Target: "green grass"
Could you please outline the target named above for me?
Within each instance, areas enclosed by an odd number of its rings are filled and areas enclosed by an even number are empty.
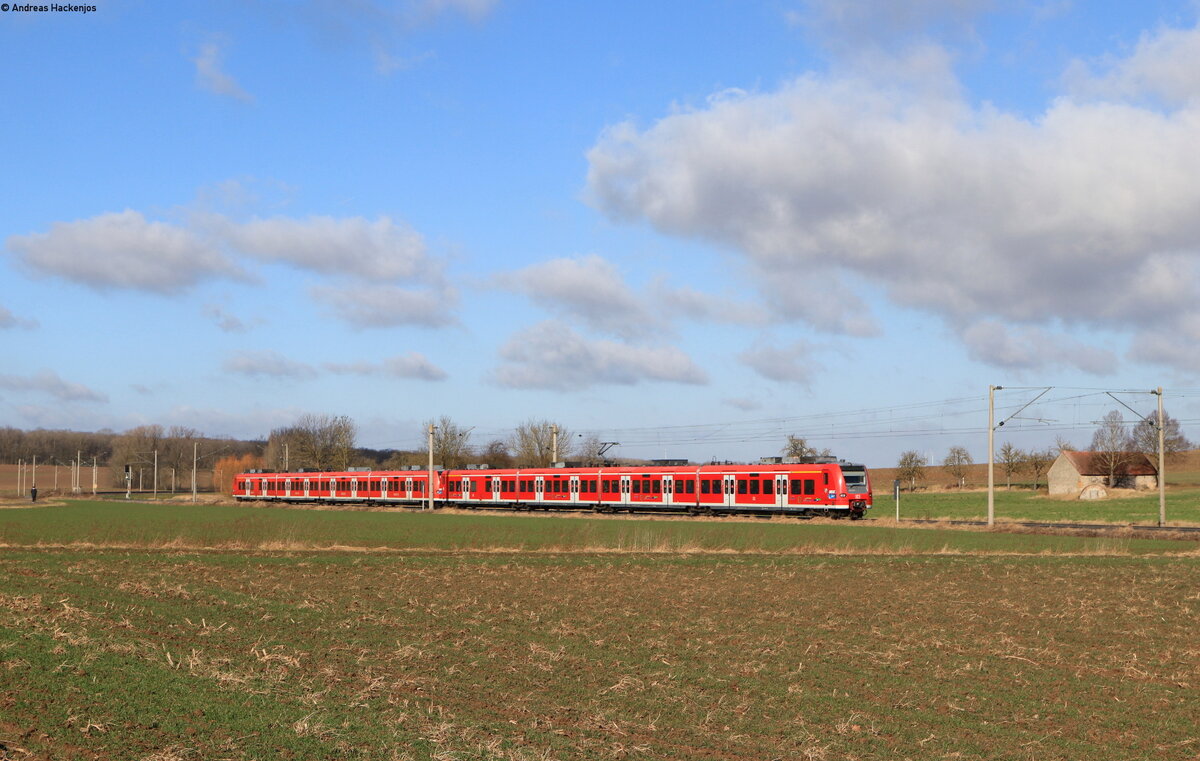
[[[495,553],[275,553],[9,549],[0,560],[0,757],[132,759],[362,759],[371,761],[589,759],[1062,759],[1194,759],[1200,718],[1200,662],[1195,658],[1196,560],[1165,557],[814,556]]]
[[[348,548],[402,550],[657,552],[689,551],[790,553],[819,552],[902,553],[959,552],[1038,553],[1196,553],[1196,541],[1118,537],[1087,537],[922,529],[848,522],[815,522],[792,519],[752,520],[650,520],[492,514],[338,511],[234,506],[152,505],[80,500],[65,505],[0,511],[0,544],[14,546],[87,545],[103,547],[194,548],[269,550]]]
[[[1157,491],[1136,496],[1090,501],[1053,498],[1025,489],[1006,490],[1002,485],[995,490],[995,514],[998,519],[1066,521],[1088,523],[1103,522],[1157,525],[1159,513],[1159,504]],[[987,517],[987,491],[972,490],[960,492],[902,492],[900,501],[901,518],[923,518],[980,519]],[[1200,488],[1171,488],[1166,494],[1166,513],[1168,524],[1200,524]],[[876,492],[872,514],[877,517],[895,517],[895,503],[890,492]]]

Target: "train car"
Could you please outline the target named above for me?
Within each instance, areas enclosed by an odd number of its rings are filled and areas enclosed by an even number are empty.
[[[694,514],[766,513],[860,518],[873,506],[869,474],[864,466],[840,462],[802,464],[737,464],[441,470],[434,471],[432,487],[428,471],[263,472],[251,471],[235,476],[233,494],[236,499],[301,503],[381,504],[419,506],[428,504],[431,488],[434,505],[466,508],[557,509],[591,509],[599,512],[634,511],[684,512]]]

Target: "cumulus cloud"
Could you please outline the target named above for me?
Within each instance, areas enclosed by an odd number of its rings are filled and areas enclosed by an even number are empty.
[[[439,328],[458,324],[453,311],[457,303],[457,294],[452,290],[414,290],[391,286],[376,286],[364,285],[343,287],[323,286],[311,289],[314,297],[330,306],[335,316],[357,327],[374,328],[408,325],[430,328]]]
[[[441,381],[447,378],[448,374],[420,353],[413,352],[408,354],[391,357],[378,364],[366,362],[344,364],[336,363],[327,363],[324,368],[336,374],[371,375],[381,375],[404,379],[413,379],[431,381]]]
[[[1200,250],[1200,152],[1193,147],[1200,130],[1200,106],[1157,111],[1129,102],[1058,98],[1034,119],[972,104],[951,93],[921,91],[851,75],[801,76],[776,91],[717,99],[700,108],[673,113],[644,129],[626,122],[609,128],[589,153],[588,191],[593,203],[616,220],[644,220],[666,234],[707,239],[740,252],[765,283],[766,298],[778,314],[787,307],[775,294],[780,282],[809,283],[793,290],[792,314],[821,328],[853,334],[870,333],[874,324],[865,304],[835,299],[824,308],[810,307],[827,284],[869,282],[883,286],[892,302],[934,312],[958,329],[988,319],[1031,325],[1058,323],[1121,330],[1162,325],[1177,314],[1197,314],[1200,302],[1196,264]],[[979,359],[1004,363],[1006,342],[975,337]],[[841,315],[827,311],[840,302],[847,306]],[[1071,364],[1094,366],[1081,357]],[[850,286],[837,286],[853,299]]]
[[[217,327],[224,332],[229,333],[242,333],[248,331],[249,327],[241,320],[235,316],[227,313],[222,309],[215,305],[206,305],[203,309],[203,314],[213,320]]]
[[[29,329],[38,327],[39,323],[35,320],[22,318],[16,316],[7,308],[0,306],[0,330],[7,329],[24,328]]]
[[[971,358],[1014,371],[1060,367],[1074,368],[1096,375],[1113,374],[1117,365],[1117,358],[1114,352],[1089,346],[1067,336],[1054,335],[1038,327],[1011,328],[995,320],[984,320],[966,327],[961,336]]]
[[[495,379],[500,385],[525,389],[578,390],[597,385],[631,385],[651,381],[697,384],[707,383],[707,375],[677,348],[634,346],[610,340],[590,340],[557,323],[544,322],[522,331],[512,337],[499,351],[502,362],[495,374]]]
[[[787,346],[761,345],[739,354],[738,359],[761,376],[769,380],[806,386],[810,384],[815,371],[822,368],[812,357],[815,348],[808,342],[800,341]]]
[[[331,305],[335,316],[360,327],[406,325],[441,327],[456,324],[457,293],[446,285],[441,260],[430,255],[420,233],[385,216],[372,220],[359,217],[340,218],[321,216],[298,219],[280,217],[239,222],[222,214],[194,212],[185,225],[147,220],[140,212],[128,210],[77,221],[53,223],[49,232],[9,236],[6,247],[23,266],[36,273],[57,276],[98,289],[130,289],[172,295],[186,290],[207,279],[251,279],[238,261],[280,262],[353,285],[321,285],[310,290],[316,300]],[[211,305],[204,310],[226,332],[244,332],[247,324]],[[0,328],[14,326],[0,312]]]
[[[1093,62],[1075,60],[1063,77],[1067,87],[1076,96],[1107,99],[1128,100],[1154,99],[1173,106],[1200,101],[1200,28],[1186,29],[1163,28],[1155,32],[1143,32],[1133,52],[1126,58],[1107,57]]]
[[[149,221],[139,212],[127,210],[119,213],[108,213],[78,221],[53,223],[49,232],[10,236],[5,243],[20,262],[34,272],[58,276],[96,289],[125,288],[172,294],[211,278],[244,278],[245,274],[214,245],[189,229],[162,222]]]
[[[384,215],[372,221],[361,217],[338,218],[326,216],[315,216],[302,219],[281,217],[236,223],[222,217],[209,217],[208,222],[217,236],[237,251],[262,260],[282,262],[316,272],[353,275],[364,278],[391,280],[436,278],[438,269],[427,254],[423,237],[406,225],[394,222]]]
[[[222,366],[224,370],[231,373],[253,377],[264,377],[300,380],[307,379],[317,376],[316,370],[310,365],[292,360],[273,350],[249,350],[236,352],[226,359]]]
[[[198,86],[212,93],[248,103],[253,102],[254,98],[241,87],[235,79],[223,70],[223,57],[225,42],[221,40],[211,40],[201,45],[199,53],[193,60],[196,70],[196,79]]]
[[[534,265],[497,278],[501,285],[524,294],[534,302],[559,315],[576,319],[593,330],[628,339],[646,336],[660,331],[664,326],[645,306],[645,299],[639,297],[628,287],[612,264],[599,256],[591,255],[577,258],[560,258]]]
[[[668,314],[698,321],[751,325],[761,325],[767,321],[767,313],[756,304],[741,302],[697,290],[688,286],[673,287],[664,279],[659,279],[653,285],[650,292],[650,298]]]
[[[46,394],[61,401],[107,402],[108,397],[81,384],[64,380],[52,371],[44,370],[31,376],[0,374],[0,388],[16,392],[32,392]]]

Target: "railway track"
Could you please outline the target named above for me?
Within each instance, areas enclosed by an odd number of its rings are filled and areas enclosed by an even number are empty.
[[[1051,522],[1023,521],[1019,522],[1004,522],[1004,526],[1017,526],[1031,528],[1064,529],[1073,530],[1097,530],[1101,531],[1124,530],[1155,532],[1172,532],[1200,534],[1200,526],[1165,526],[1138,524],[1102,524]],[[917,523],[924,524],[947,523],[951,525],[986,526],[986,521],[980,520],[951,520],[947,521],[930,519],[902,519],[900,523]]]

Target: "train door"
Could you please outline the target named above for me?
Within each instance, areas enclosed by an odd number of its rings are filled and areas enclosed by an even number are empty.
[[[662,502],[665,506],[674,504],[674,484],[673,475],[668,474],[662,477]]]
[[[579,502],[580,486],[580,476],[572,475],[569,482],[569,496],[570,500],[573,504]]]
[[[413,479],[409,477],[405,479],[404,489],[406,498],[410,500],[413,496]]]
[[[309,496],[310,487],[310,483],[309,479],[303,479],[303,493],[305,497]]]
[[[357,478],[352,478],[350,481],[350,496],[352,499],[357,497],[358,483]]]
[[[381,479],[380,484],[380,495],[381,499],[387,499],[389,492],[389,482],[386,477]]]
[[[736,503],[736,478],[734,475],[726,474],[723,477],[723,483],[724,497],[723,504],[727,507],[734,507]]]
[[[268,479],[261,479],[260,484],[260,495],[264,497],[267,496],[268,490]]]
[[[534,502],[539,503],[543,502],[545,480],[544,476],[537,476],[535,479],[535,487]]]
[[[631,501],[631,481],[632,477],[628,475],[622,475],[620,478],[620,503],[623,505],[629,505]]]
[[[787,475],[777,473],[775,476],[775,504],[776,508],[782,509],[787,506],[788,496],[788,484]]]
[[[498,502],[501,498],[501,479],[498,477],[491,477],[491,499]]]

